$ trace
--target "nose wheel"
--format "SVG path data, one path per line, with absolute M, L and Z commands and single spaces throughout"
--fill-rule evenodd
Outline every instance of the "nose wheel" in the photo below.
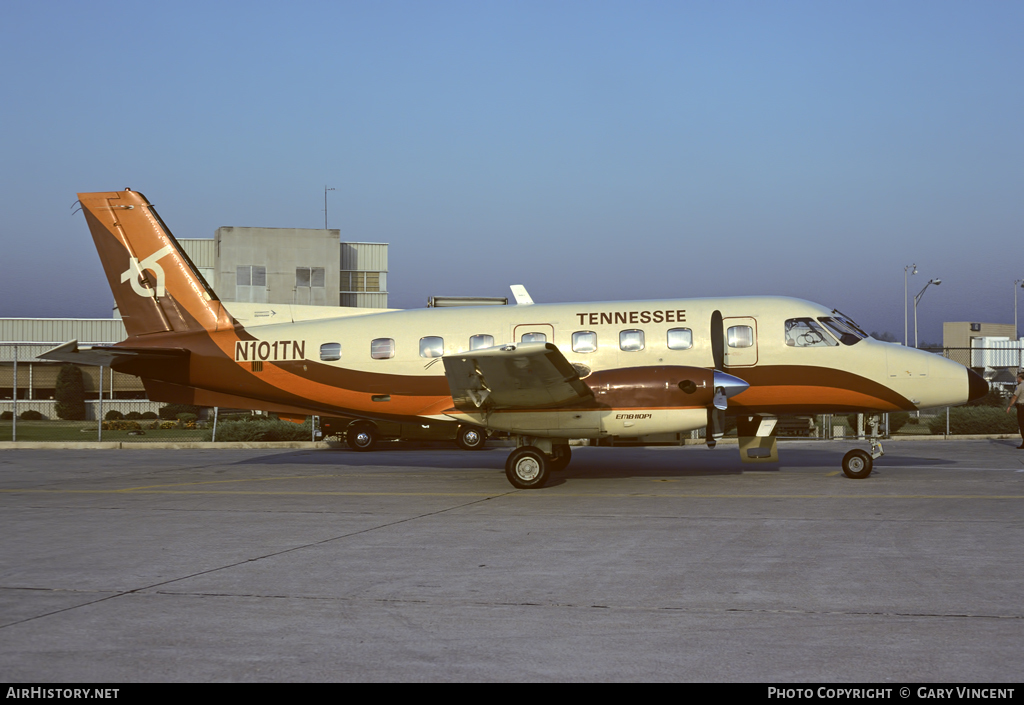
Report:
M 874 438 L 871 442 L 871 452 L 860 449 L 851 450 L 844 457 L 842 463 L 842 468 L 843 472 L 848 478 L 855 479 L 862 479 L 866 478 L 871 474 L 873 467 L 873 460 L 883 455 L 882 445 Z

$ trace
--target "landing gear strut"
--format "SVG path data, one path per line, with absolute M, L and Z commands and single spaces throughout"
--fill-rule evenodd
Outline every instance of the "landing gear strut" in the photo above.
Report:
M 871 447 L 870 452 L 860 449 L 851 450 L 844 457 L 842 463 L 843 473 L 850 479 L 865 479 L 871 474 L 873 467 L 873 460 L 882 456 L 884 452 L 877 436 L 877 418 L 871 418 L 871 435 L 869 440 Z

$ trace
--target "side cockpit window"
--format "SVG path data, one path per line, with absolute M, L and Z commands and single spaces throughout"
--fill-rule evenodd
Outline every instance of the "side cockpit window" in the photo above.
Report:
M 802 318 L 788 319 L 785 323 L 785 342 L 787 346 L 796 347 L 821 347 L 838 346 L 836 340 L 826 331 L 824 327 L 812 318 Z

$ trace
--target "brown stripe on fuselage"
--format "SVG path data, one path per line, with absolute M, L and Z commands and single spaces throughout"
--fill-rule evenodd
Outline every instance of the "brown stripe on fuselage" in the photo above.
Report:
M 756 412 L 769 412 L 784 408 L 784 413 L 824 413 L 830 411 L 876 410 L 881 411 L 912 410 L 917 408 L 912 402 L 885 385 L 848 371 L 821 367 L 783 365 L 771 366 L 767 365 L 730 371 L 749 384 L 750 388 L 729 401 L 730 411 L 737 410 Z

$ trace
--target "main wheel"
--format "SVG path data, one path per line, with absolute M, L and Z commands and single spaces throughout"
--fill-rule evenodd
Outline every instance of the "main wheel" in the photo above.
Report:
M 571 447 L 567 445 L 557 445 L 553 447 L 554 455 L 549 461 L 551 471 L 560 471 L 565 469 L 571 461 Z
M 550 463 L 545 453 L 538 448 L 531 446 L 523 446 L 511 452 L 506 462 L 506 475 L 510 483 L 515 487 L 521 489 L 532 489 L 542 487 L 548 478 Z
M 478 427 L 470 425 L 461 425 L 457 431 L 456 442 L 459 447 L 465 450 L 481 450 L 485 445 L 487 436 L 485 431 Z
M 346 432 L 346 442 L 352 450 L 359 451 L 370 451 L 375 447 L 379 434 L 377 429 L 373 424 L 367 423 L 358 423 L 349 427 Z
M 847 453 L 844 457 L 842 463 L 842 468 L 845 475 L 852 479 L 863 479 L 868 477 L 872 470 L 873 460 L 870 454 L 863 450 L 855 449 Z

